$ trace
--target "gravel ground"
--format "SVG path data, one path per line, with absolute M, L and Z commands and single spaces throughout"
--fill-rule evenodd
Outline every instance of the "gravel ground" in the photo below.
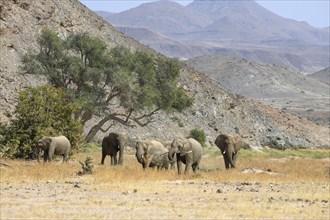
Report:
M 148 181 L 142 180 L 125 183 L 118 182 L 101 184 L 93 184 L 90 177 L 77 177 L 71 181 L 61 182 L 52 181 L 40 182 L 14 182 L 1 180 L 1 219 L 329 219 L 329 184 L 315 183 L 280 183 L 282 184 L 255 182 L 215 182 L 203 180 Z M 304 194 L 298 193 L 304 191 L 309 192 Z

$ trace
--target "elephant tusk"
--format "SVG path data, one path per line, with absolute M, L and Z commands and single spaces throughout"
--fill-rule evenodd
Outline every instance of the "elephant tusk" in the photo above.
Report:
M 180 156 L 183 156 L 187 154 L 192 153 L 192 151 L 187 151 L 189 152 L 180 152 Z
M 222 154 L 224 155 L 226 152 L 225 150 Z

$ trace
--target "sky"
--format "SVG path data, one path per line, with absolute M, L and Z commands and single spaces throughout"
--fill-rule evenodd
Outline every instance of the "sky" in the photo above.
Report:
M 299 21 L 304 21 L 313 26 L 321 28 L 325 27 L 329 27 L 329 22 L 330 0 L 257 0 L 256 2 L 265 8 L 275 13 L 276 14 L 286 18 L 290 18 Z M 135 0 L 79 0 L 89 8 L 94 11 L 99 10 L 117 13 L 123 11 L 136 7 L 144 3 L 155 1 L 153 0 L 145 1 Z M 177 0 L 177 2 L 183 5 L 187 5 L 193 1 L 187 0 Z

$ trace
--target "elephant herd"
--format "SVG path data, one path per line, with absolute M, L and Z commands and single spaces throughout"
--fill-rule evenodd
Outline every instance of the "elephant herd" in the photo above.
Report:
M 143 169 L 150 167 L 157 167 L 157 169 L 165 169 L 174 168 L 177 164 L 178 173 L 181 174 L 182 164 L 185 164 L 185 174 L 189 173 L 191 168 L 195 173 L 199 168 L 202 157 L 202 146 L 198 141 L 192 138 L 185 138 L 177 137 L 170 141 L 164 142 L 162 143 L 156 140 L 146 141 L 137 141 L 135 146 L 136 152 L 135 156 L 138 162 L 142 165 Z M 39 162 L 39 155 L 41 150 L 44 151 L 44 161 L 51 161 L 54 154 L 63 156 L 63 161 L 67 161 L 71 146 L 69 140 L 64 136 L 60 136 L 56 137 L 45 137 L 39 140 L 36 145 L 35 152 Z M 112 132 L 103 138 L 102 143 L 102 153 L 101 164 L 104 164 L 105 157 L 109 155 L 111 159 L 111 165 L 123 164 L 124 147 L 126 146 L 128 139 L 128 135 L 124 133 L 116 133 Z M 235 136 L 223 134 L 220 134 L 216 139 L 214 143 L 219 148 L 224 159 L 226 169 L 235 168 L 236 164 L 237 152 L 242 148 L 246 149 L 250 146 L 239 136 Z M 119 151 L 119 159 L 116 158 Z
M 177 137 L 172 141 L 168 141 L 162 143 L 156 140 L 144 141 L 138 140 L 135 145 L 136 153 L 135 155 L 138 162 L 142 165 L 143 169 L 150 167 L 157 167 L 157 169 L 165 169 L 174 168 L 177 164 L 178 173 L 181 174 L 182 164 L 185 164 L 185 169 L 184 174 L 188 173 L 192 167 L 193 172 L 196 172 L 199 168 L 202 157 L 202 146 L 198 141 L 192 138 L 185 138 Z M 222 134 L 220 134 L 214 142 L 220 150 L 223 157 L 226 169 L 235 168 L 236 164 L 237 153 L 241 148 L 246 149 L 250 147 L 240 136 L 236 135 L 237 136 Z M 108 154 L 111 158 L 111 165 L 122 164 L 123 162 L 123 150 L 127 143 L 128 137 L 125 133 L 110 133 L 109 135 L 104 137 L 102 143 L 102 155 L 101 164 L 104 164 L 104 159 Z M 119 150 L 119 161 L 117 161 L 117 153 Z

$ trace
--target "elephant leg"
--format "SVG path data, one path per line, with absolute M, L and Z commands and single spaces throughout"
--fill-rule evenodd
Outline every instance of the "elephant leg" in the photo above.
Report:
M 119 153 L 119 157 L 118 164 L 123 164 L 123 148 L 120 148 Z
M 197 173 L 196 172 L 198 169 L 199 171 L 199 166 L 201 159 L 200 157 L 193 165 L 193 172 Z
M 235 154 L 232 155 L 232 160 L 230 162 L 232 168 L 235 168 L 236 166 L 236 161 L 237 155 Z
M 197 164 L 195 162 L 192 166 L 193 172 L 196 173 L 197 168 Z
M 177 157 L 177 162 L 178 174 L 181 174 L 182 165 L 182 161 L 178 158 Z
M 47 162 L 48 158 L 48 150 L 45 150 L 44 152 L 43 159 L 44 157 L 44 162 Z
M 193 165 L 193 155 L 191 151 L 190 153 L 186 153 L 185 157 L 186 161 L 185 174 L 188 174 L 190 169 Z
M 226 153 L 225 155 L 223 155 L 225 166 L 226 169 L 229 169 L 229 159 Z
M 113 156 L 114 160 L 114 165 L 117 165 L 118 164 L 117 155 L 115 155 Z
M 55 148 L 54 147 L 50 147 L 48 150 L 48 158 L 49 162 L 52 161 L 52 158 L 54 154 L 55 150 Z
M 101 163 L 101 165 L 104 165 L 104 161 L 106 156 L 105 154 L 102 154 Z
M 63 162 L 68 162 L 68 153 L 65 153 L 63 156 Z
M 190 163 L 186 163 L 185 172 L 185 174 L 188 174 L 190 169 L 191 166 L 192 168 L 192 164 Z
M 175 169 L 176 167 L 176 163 L 175 162 L 171 162 L 170 169 Z

